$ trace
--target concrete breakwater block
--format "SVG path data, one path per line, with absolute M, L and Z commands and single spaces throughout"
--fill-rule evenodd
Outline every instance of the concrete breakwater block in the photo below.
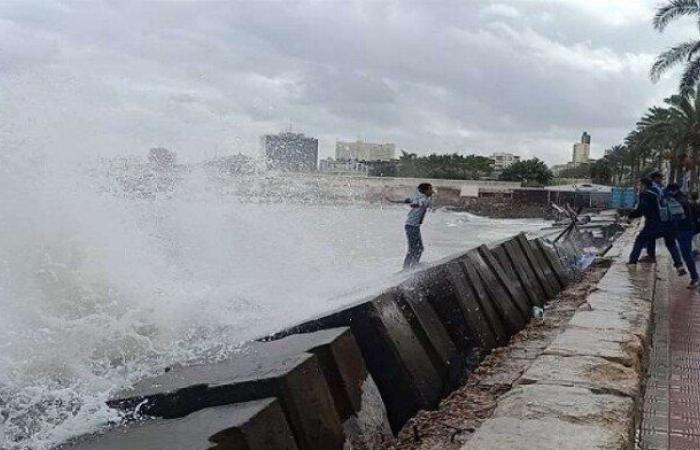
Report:
M 133 422 L 113 428 L 104 432 L 80 438 L 71 443 L 60 446 L 58 450 L 203 450 L 294 450 L 298 449 L 279 402 L 275 398 L 204 409 L 181 418 L 168 420 L 154 419 Z
M 560 250 L 552 244 L 546 242 L 539 238 L 534 241 L 543 254 L 551 269 L 556 276 L 559 283 L 562 287 L 566 287 L 571 282 L 572 278 L 570 274 L 566 269 L 559 255 L 559 251 L 564 252 L 563 248 Z
M 546 244 L 543 240 L 538 238 L 531 241 L 535 252 L 540 252 L 545 263 L 550 273 L 554 275 L 561 289 L 565 288 L 569 283 L 570 279 L 567 275 L 563 265 L 557 253 L 557 251 L 553 246 Z
M 568 279 L 573 280 L 579 270 L 577 266 L 577 261 L 584 252 L 582 248 L 574 241 L 570 239 L 566 239 L 550 244 L 545 241 L 545 245 L 555 248 Z M 610 253 L 605 255 L 609 257 Z
M 167 418 L 180 418 L 202 409 L 271 397 L 278 399 L 300 449 L 319 450 L 342 449 L 345 441 L 340 417 L 335 409 L 328 385 L 316 356 L 308 353 L 280 355 L 273 352 L 266 353 L 251 351 L 244 351 L 230 359 L 214 364 L 179 367 L 156 377 L 144 380 L 109 402 L 110 406 L 151 416 Z
M 309 332 L 330 328 L 349 326 L 361 351 L 367 367 L 378 387 L 385 404 L 392 430 L 396 433 L 419 409 L 429 409 L 436 406 L 444 389 L 444 382 L 441 373 L 441 368 L 436 365 L 401 309 L 397 300 L 400 293 L 396 288 L 387 291 L 372 299 L 299 325 L 287 330 L 284 334 Z
M 429 269 L 417 275 L 405 285 L 412 287 L 403 291 L 405 296 L 412 296 L 427 299 L 461 354 L 467 356 L 475 355 L 478 361 L 480 354 L 488 353 L 494 346 L 495 340 L 488 322 L 482 313 L 482 308 L 468 285 L 466 276 L 460 266 L 459 258 L 440 266 Z
M 559 287 L 557 282 L 547 277 L 545 268 L 542 261 L 537 256 L 525 235 L 520 233 L 515 239 L 526 258 L 547 298 L 552 299 L 559 293 Z
M 501 265 L 493 253 L 485 244 L 477 248 L 480 255 L 495 275 L 498 280 L 505 289 L 520 312 L 526 319 L 530 317 L 531 313 L 531 309 L 526 295 L 522 289 L 520 283 L 507 273 L 505 267 Z
M 538 244 L 536 239 L 528 241 L 528 242 L 534 255 L 544 272 L 545 277 L 548 281 L 556 294 L 563 289 L 563 287 L 556 275 L 546 255 Z
M 271 353 L 280 355 L 306 352 L 314 354 L 318 360 L 329 387 L 336 410 L 343 423 L 345 435 L 353 450 L 370 449 L 376 448 L 380 440 L 391 435 L 386 409 L 376 384 L 367 370 L 359 348 L 349 328 L 343 327 L 318 331 L 311 333 L 295 334 L 280 340 L 250 344 L 252 351 Z
M 534 306 L 542 307 L 547 299 L 547 295 L 538 279 L 534 268 L 530 263 L 520 246 L 519 242 L 513 239 L 500 244 L 514 267 L 514 272 L 520 280 L 523 285 L 531 303 Z
M 511 335 L 496 309 L 496 307 L 479 274 L 475 266 L 468 258 L 459 262 L 459 266 L 466 277 L 468 281 L 468 286 L 463 288 L 464 296 L 468 295 L 469 287 L 473 288 L 473 292 L 490 327 L 494 337 L 496 346 L 504 346 L 509 340 Z M 455 268 L 453 277 L 456 281 L 460 279 L 459 273 Z
M 526 287 L 518 276 L 516 269 L 506 252 L 504 244 L 501 244 L 489 249 L 503 269 L 510 282 L 515 286 L 515 289 L 519 291 L 519 295 L 525 299 L 525 303 L 529 312 L 534 304 L 531 299 Z
M 521 330 L 525 326 L 527 321 L 525 316 L 519 310 L 499 278 L 484 260 L 477 250 L 475 249 L 468 253 L 468 261 L 473 265 L 482 281 L 486 291 L 501 319 L 509 337 Z
M 464 318 L 454 303 L 445 301 L 443 310 L 449 310 L 450 320 L 445 320 L 443 315 L 439 315 L 430 303 L 430 285 L 417 285 L 411 283 L 406 286 L 400 286 L 397 301 L 402 312 L 424 348 L 446 382 L 444 386 L 445 393 L 459 385 L 466 373 L 467 367 L 465 353 L 465 347 L 467 354 L 474 351 L 470 336 L 465 332 Z M 455 342 L 460 344 L 459 350 Z
M 475 270 L 469 263 L 465 265 L 465 261 L 455 261 L 446 265 L 447 277 L 453 288 L 466 323 L 469 328 L 474 331 L 474 339 L 479 343 L 480 353 L 483 356 L 506 339 L 505 331 L 492 303 L 487 296 Z M 472 277 L 479 282 L 478 286 L 469 281 Z M 467 273 L 467 265 L 472 273 L 471 277 Z

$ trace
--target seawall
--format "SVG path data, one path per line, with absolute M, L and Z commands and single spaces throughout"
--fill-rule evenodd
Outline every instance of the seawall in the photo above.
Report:
M 128 420 L 124 425 L 65 444 L 61 449 L 185 449 L 200 448 L 266 450 L 283 449 L 373 449 L 404 425 L 418 410 L 435 408 L 439 400 L 459 385 L 468 373 L 495 348 L 507 344 L 511 336 L 525 327 L 535 310 L 557 295 L 575 276 L 571 268 L 581 250 L 569 241 L 554 245 L 521 234 L 505 241 L 482 246 L 429 265 L 397 285 L 367 299 L 307 321 L 261 341 L 249 343 L 229 359 L 215 364 L 174 368 L 116 395 L 109 404 L 124 411 L 126 418 L 147 420 Z
M 527 369 L 509 392 L 500 398 L 493 415 L 479 427 L 461 450 L 510 450 L 541 449 L 572 450 L 587 449 L 626 450 L 635 448 L 635 434 L 640 422 L 641 401 L 652 332 L 652 313 L 654 302 L 666 292 L 663 279 L 658 278 L 655 266 L 628 268 L 625 263 L 637 229 L 633 226 L 619 239 L 608 253 L 615 261 L 562 332 Z

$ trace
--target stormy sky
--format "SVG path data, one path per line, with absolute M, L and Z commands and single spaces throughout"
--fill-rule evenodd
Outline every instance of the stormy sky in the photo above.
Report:
M 65 2 L 29 1 L 0 3 L 0 145 L 6 149 L 28 149 L 59 157 L 78 155 L 144 154 L 149 147 L 164 146 L 175 150 L 181 160 L 195 161 L 216 155 L 258 152 L 258 135 L 290 128 L 319 138 L 321 157 L 332 156 L 335 139 L 395 142 L 398 147 L 415 153 L 450 152 L 486 154 L 506 150 L 527 157 L 537 156 L 551 164 L 568 161 L 572 145 L 585 129 L 593 136 L 593 157 L 601 155 L 605 147 L 619 143 L 645 109 L 676 90 L 676 72 L 657 84 L 650 83 L 647 72 L 656 54 L 675 42 L 697 36 L 697 29 L 691 20 L 679 22 L 662 35 L 652 29 L 650 22 L 657 0 L 520 0 L 516 1 L 446 0 L 155 2 L 128 1 Z

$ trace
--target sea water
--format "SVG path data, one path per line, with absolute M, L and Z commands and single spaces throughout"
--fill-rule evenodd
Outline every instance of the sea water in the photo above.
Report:
M 283 174 L 274 175 L 275 185 L 283 187 L 272 195 L 261 195 L 256 179 L 270 175 L 252 175 L 239 183 L 209 177 L 197 168 L 178 169 L 176 176 L 155 178 L 142 170 L 128 182 L 96 162 L 77 164 L 53 164 L 43 157 L 0 160 L 0 449 L 48 449 L 74 435 L 92 431 L 120 416 L 104 404 L 112 393 L 175 363 L 227 357 L 243 342 L 348 303 L 371 287 L 380 285 L 399 271 L 405 251 L 404 223 L 407 207 L 371 204 L 361 201 L 316 201 L 305 185 L 289 190 Z M 423 229 L 426 262 L 491 241 L 544 226 L 539 220 L 495 220 L 440 210 L 428 214 Z

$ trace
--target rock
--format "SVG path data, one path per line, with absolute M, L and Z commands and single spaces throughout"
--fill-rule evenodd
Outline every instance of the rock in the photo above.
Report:
M 553 418 L 548 418 L 529 420 L 522 420 L 517 418 L 502 417 L 491 419 L 484 423 L 461 450 L 608 450 L 627 449 L 627 438 L 613 429 L 595 426 L 577 424 Z
M 570 327 L 561 334 L 545 349 L 544 354 L 548 355 L 571 356 L 596 356 L 631 367 L 639 368 L 643 349 L 642 341 L 636 335 L 615 329 L 594 329 L 575 327 Z
M 615 313 L 610 311 L 598 310 L 594 307 L 593 311 L 578 310 L 570 322 L 570 327 L 576 327 L 594 329 L 611 329 L 634 334 L 644 341 L 649 334 L 650 320 L 649 316 L 645 316 L 636 312 L 621 312 Z
M 634 426 L 634 401 L 630 398 L 607 394 L 595 394 L 587 388 L 534 384 L 516 387 L 499 399 L 499 404 L 492 417 L 506 417 L 526 419 L 530 420 L 535 419 L 556 418 L 566 422 L 590 425 L 599 425 L 613 429 L 623 436 Z
M 537 383 L 584 387 L 599 393 L 612 393 L 636 398 L 640 391 L 640 376 L 635 370 L 599 357 L 583 356 L 573 356 L 567 357 L 551 355 L 541 355 L 523 375 L 518 383 L 524 385 Z
M 499 362 L 495 365 L 487 372 L 479 373 L 480 368 L 476 373 L 479 377 L 479 386 L 495 389 L 501 391 L 508 389 L 521 377 L 532 361 L 526 359 L 510 358 Z

